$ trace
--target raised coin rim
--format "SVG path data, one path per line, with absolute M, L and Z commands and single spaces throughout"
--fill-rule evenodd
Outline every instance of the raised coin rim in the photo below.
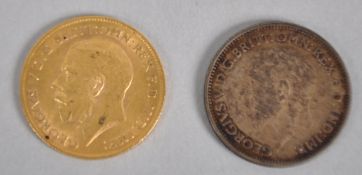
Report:
M 92 15 L 90 16 L 78 16 L 66 19 L 59 23 L 53 26 L 44 33 L 34 43 L 32 47 L 25 58 L 20 76 L 20 99 L 23 113 L 29 125 L 32 130 L 38 137 L 41 140 L 53 149 L 61 153 L 75 157 L 85 159 L 97 159 L 106 158 L 118 155 L 126 152 L 142 142 L 153 131 L 161 116 L 165 101 L 166 91 L 166 85 L 165 76 L 162 63 L 159 56 L 147 38 L 140 32 L 131 26 L 121 21 L 109 16 L 102 16 Z M 67 151 L 67 149 L 63 149 L 52 144 L 43 138 L 40 134 L 43 131 L 39 131 L 35 128 L 31 118 L 31 114 L 29 108 L 26 104 L 26 100 L 25 75 L 28 69 L 30 63 L 30 59 L 35 50 L 50 36 L 60 29 L 68 25 L 82 21 L 82 20 L 97 21 L 105 21 L 110 22 L 116 25 L 123 26 L 138 35 L 140 39 L 150 51 L 152 56 L 154 57 L 154 61 L 160 66 L 157 69 L 158 75 L 160 79 L 160 96 L 155 113 L 155 120 L 151 123 L 152 125 L 149 129 L 140 139 L 129 146 L 107 152 L 103 154 L 99 154 L 91 155 L 78 153 Z
M 321 152 L 329 146 L 330 144 L 337 136 L 344 125 L 345 121 L 347 120 L 350 108 L 351 98 L 351 87 L 348 73 L 343 62 L 341 58 L 334 48 L 324 39 L 316 33 L 309 29 L 296 24 L 286 22 L 276 21 L 269 22 L 265 22 L 250 26 L 233 35 L 233 36 L 226 41 L 226 42 L 217 52 L 209 66 L 205 81 L 204 92 L 204 102 L 209 122 L 211 125 L 214 132 L 225 146 L 235 154 L 240 157 L 250 162 L 265 166 L 276 167 L 284 167 L 294 165 L 298 163 L 301 163 L 313 156 Z M 272 27 L 275 26 L 283 26 L 297 30 L 298 30 L 306 34 L 315 40 L 330 51 L 331 51 L 331 54 L 335 56 L 335 60 L 339 65 L 336 67 L 342 72 L 346 82 L 342 85 L 346 88 L 346 93 L 344 103 L 344 111 L 342 120 L 338 124 L 338 128 L 336 128 L 335 133 L 328 136 L 329 138 L 326 142 L 322 143 L 316 150 L 311 153 L 309 153 L 302 157 L 291 160 L 286 161 L 280 160 L 263 160 L 258 157 L 249 156 L 243 152 L 239 150 L 235 149 L 233 145 L 229 143 L 217 126 L 210 108 L 210 89 L 212 85 L 211 82 L 215 68 L 215 65 L 219 58 L 221 54 L 225 52 L 228 47 L 233 42 L 243 35 L 251 31 L 267 27 Z

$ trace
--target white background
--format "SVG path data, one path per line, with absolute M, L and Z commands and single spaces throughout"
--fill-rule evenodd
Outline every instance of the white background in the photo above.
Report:
M 55 1 L 45 0 L 30 1 L 0 0 L 0 101 L 0 174 L 68 174 L 100 174 L 104 175 L 117 174 L 223 174 L 319 174 L 337 174 L 354 175 L 362 173 L 362 120 L 360 114 L 362 98 L 361 94 L 362 86 L 361 68 L 362 64 L 362 1 L 354 0 L 345 1 L 313 0 L 290 1 L 256 0 L 245 1 L 227 0 L 207 0 L 201 1 L 181 0 L 145 1 L 127 0 L 98 1 L 88 0 Z M 311 29 L 329 41 L 341 56 L 347 68 L 352 85 L 352 101 L 349 117 L 339 135 L 329 147 L 311 159 L 295 166 L 284 168 L 270 168 L 256 165 L 236 156 L 223 145 L 211 130 L 204 108 L 203 99 L 203 85 L 208 66 L 216 52 L 231 36 L 248 26 L 271 20 L 279 20 L 298 24 Z M 101 160 L 84 160 L 67 156 L 53 150 L 40 141 L 31 130 L 23 116 L 19 102 L 19 76 L 25 56 L 38 37 L 56 24 L 67 18 L 80 15 L 107 15 L 123 21 L 137 29 L 149 39 L 159 54 L 165 70 L 167 82 L 167 96 L 162 116 L 156 128 L 144 142 L 124 154 Z

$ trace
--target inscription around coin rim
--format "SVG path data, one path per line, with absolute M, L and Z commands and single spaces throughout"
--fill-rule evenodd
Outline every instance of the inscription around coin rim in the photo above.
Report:
M 67 20 L 58 25 L 57 25 L 47 32 L 38 40 L 29 53 L 23 67 L 20 90 L 22 95 L 21 100 L 26 118 L 34 132 L 38 135 L 38 137 L 51 147 L 64 153 L 82 158 L 98 158 L 112 156 L 121 152 L 117 148 L 125 144 L 129 144 L 133 140 L 137 138 L 137 141 L 130 146 L 138 145 L 152 130 L 158 121 L 160 112 L 162 109 L 165 92 L 164 76 L 160 77 L 157 77 L 158 74 L 164 75 L 163 70 L 158 67 L 154 67 L 154 61 L 161 66 L 158 55 L 147 40 L 133 28 L 123 23 L 108 17 L 100 16 L 85 16 L 83 17 L 78 17 Z M 73 149 L 77 149 L 79 146 L 74 138 L 71 138 L 55 128 L 53 128 L 40 108 L 36 108 L 39 107 L 38 90 L 33 88 L 29 89 L 23 89 L 27 86 L 28 81 L 32 81 L 36 82 L 41 79 L 35 74 L 37 73 L 29 71 L 42 70 L 47 59 L 47 55 L 51 54 L 54 51 L 51 46 L 43 43 L 51 36 L 59 30 L 77 23 L 88 22 L 104 22 L 117 25 L 125 28 L 124 30 L 120 29 L 103 27 L 98 27 L 95 25 L 87 25 L 87 26 L 71 28 L 72 31 L 68 31 L 69 36 L 61 37 L 57 36 L 52 39 L 56 42 L 56 48 L 71 39 L 78 37 L 75 33 L 79 33 L 80 37 L 88 34 L 81 32 L 85 30 L 89 32 L 89 36 L 94 32 L 111 36 L 111 37 L 119 33 L 120 39 L 124 38 L 127 46 L 131 47 L 135 54 L 145 61 L 141 66 L 146 65 L 144 68 L 147 73 L 152 66 L 155 72 L 147 76 L 147 83 L 149 91 L 147 98 L 156 98 L 157 95 L 160 99 L 156 106 L 152 106 L 145 123 L 138 123 L 140 129 L 147 127 L 149 128 L 146 133 L 141 136 L 137 136 L 133 135 L 129 137 L 122 136 L 118 139 L 107 144 L 109 145 L 103 148 L 106 150 L 114 150 L 100 156 L 90 156 L 71 153 L 48 142 L 49 139 L 53 139 L 54 142 L 62 143 L 66 147 Z M 142 43 L 136 43 L 134 38 L 132 38 L 133 34 L 137 39 Z M 156 89 L 158 85 L 153 85 L 160 83 L 160 92 Z M 132 147 L 127 147 L 125 150 L 124 147 L 121 151 L 122 152 L 126 151 Z M 145 49 L 147 49 L 151 55 L 147 54 Z M 92 27 L 94 31 L 87 30 Z M 29 59 L 36 57 L 40 59 Z M 26 78 L 30 79 L 26 82 L 25 82 Z M 149 122 L 152 126 L 147 126 Z M 28 118 L 32 115 L 32 119 Z M 143 45 L 148 48 L 143 48 Z M 28 74 L 29 77 L 24 76 Z M 29 107 L 27 103 L 31 104 Z M 150 59 L 157 58 L 154 60 Z
M 350 88 L 348 77 L 344 65 L 336 51 L 322 38 L 310 30 L 300 26 L 292 24 L 280 22 L 270 22 L 256 25 L 243 30 L 228 40 L 224 45 L 217 53 L 209 67 L 209 71 L 205 83 L 205 105 L 208 115 L 209 121 L 214 131 L 226 147 L 239 156 L 257 164 L 272 166 L 281 166 L 293 164 L 310 157 L 310 156 L 324 148 L 336 135 L 342 126 L 348 112 Z M 226 105 L 222 103 L 212 104 L 211 89 L 213 85 L 214 81 L 226 79 L 223 73 L 215 74 L 216 65 L 222 64 L 225 69 L 231 68 L 233 64 L 232 58 L 228 59 L 228 55 L 226 54 L 226 50 L 230 50 L 232 44 L 242 36 L 245 36 L 242 43 L 237 47 L 240 49 L 235 48 L 231 51 L 234 58 L 240 58 L 242 54 L 264 42 L 283 42 L 290 38 L 284 36 L 280 37 L 280 41 L 278 41 L 278 37 L 274 38 L 271 36 L 267 36 L 252 41 L 247 36 L 250 31 L 282 27 L 290 28 L 306 35 L 307 35 L 314 40 L 309 43 L 316 42 L 324 47 L 322 48 L 314 48 L 313 54 L 320 64 L 325 68 L 326 72 L 331 73 L 334 68 L 340 69 L 345 79 L 333 83 L 342 83 L 347 93 L 344 98 L 343 113 L 341 114 L 331 112 L 331 117 L 322 125 L 321 132 L 326 134 L 322 136 L 327 140 L 322 141 L 321 134 L 314 135 L 306 142 L 309 142 L 299 146 L 298 151 L 303 155 L 292 160 L 285 161 L 275 160 L 271 160 L 267 158 L 269 154 L 270 149 L 268 146 L 253 140 L 240 130 L 228 115 Z M 236 148 L 228 139 L 234 140 L 243 147 L 259 153 L 265 156 L 255 157 L 251 156 Z M 329 58 L 324 56 L 323 49 L 327 49 L 332 56 L 336 58 L 337 66 L 328 64 Z M 306 44 L 305 41 L 295 41 L 295 44 L 302 46 L 302 48 L 312 52 L 313 46 Z M 224 112 L 221 112 L 218 116 L 210 108 L 214 108 Z M 222 61 L 221 59 L 221 55 L 226 58 Z M 312 143 L 312 146 L 307 144 Z M 336 99 L 342 97 L 335 97 Z

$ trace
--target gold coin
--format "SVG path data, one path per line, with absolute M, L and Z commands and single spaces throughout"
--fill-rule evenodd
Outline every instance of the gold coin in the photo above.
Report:
M 124 23 L 108 17 L 96 16 L 86 16 L 71 19 L 59 24 L 44 35 L 32 48 L 26 59 L 21 78 L 21 100 L 26 117 L 32 129 L 39 137 L 43 141 L 51 147 L 66 154 L 83 158 L 100 158 L 114 155 L 126 151 L 143 140 L 150 132 L 158 121 L 163 104 L 165 92 L 165 83 L 163 70 L 158 56 L 147 39 L 134 29 Z
M 210 67 L 208 76 L 206 81 L 205 94 L 206 107 L 211 125 L 218 136 L 227 147 L 238 155 L 246 159 L 259 164 L 273 166 L 280 166 L 295 163 L 310 157 L 327 146 L 337 134 L 346 118 L 349 104 L 350 95 L 348 77 L 341 59 L 335 50 L 323 39 L 313 32 L 303 27 L 286 23 L 267 23 L 255 26 L 242 31 L 227 42 L 217 55 Z

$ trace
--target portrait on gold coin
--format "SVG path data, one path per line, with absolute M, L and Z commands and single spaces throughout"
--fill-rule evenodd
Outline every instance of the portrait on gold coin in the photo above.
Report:
M 86 147 L 90 146 L 94 141 L 109 130 L 118 126 L 123 122 L 127 121 L 127 115 L 124 108 L 124 101 L 133 79 L 133 67 L 130 59 L 126 52 L 119 46 L 110 42 L 105 41 L 101 39 L 90 39 L 77 42 L 70 46 L 67 51 L 61 64 L 61 72 L 51 84 L 51 88 L 53 93 L 53 98 L 56 103 L 57 115 L 62 122 L 71 125 L 71 129 L 81 134 L 84 143 Z

